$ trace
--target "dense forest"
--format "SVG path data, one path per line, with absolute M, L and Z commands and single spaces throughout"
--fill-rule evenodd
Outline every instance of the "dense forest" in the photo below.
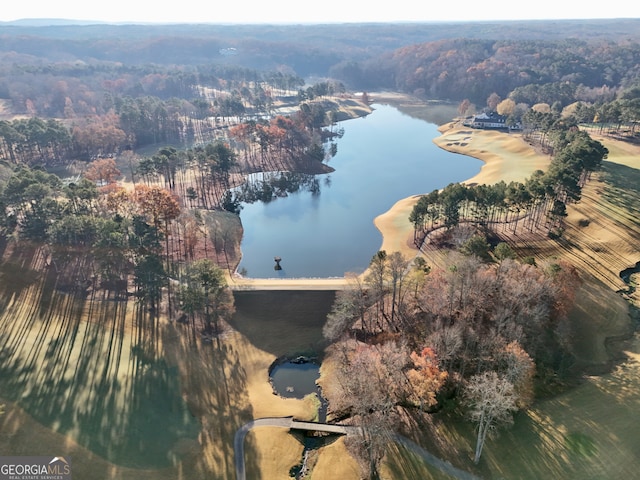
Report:
M 358 108 L 359 116 L 369 112 L 367 91 L 386 89 L 457 104 L 461 119 L 483 110 L 497 111 L 533 145 L 552 156 L 551 167 L 521 182 L 465 186 L 456 183 L 422 196 L 410 215 L 416 247 L 435 241 L 460 247 L 444 270 L 382 251 L 374 255 L 367 275 L 339 294 L 323 333 L 330 344 L 327 362 L 335 364 L 336 384 L 325 389 L 334 417 L 358 420 L 367 433 L 352 447 L 374 478 L 399 409 L 427 411 L 463 406 L 478 425 L 477 463 L 486 433 L 532 402 L 537 391 L 570 371 L 569 331 L 566 320 L 579 280 L 575 270 L 564 262 L 517 262 L 506 244 L 491 244 L 495 232 L 545 230 L 552 238 L 561 238 L 567 203 L 579 201 L 582 188 L 608 153 L 602 144 L 591 139 L 584 125 L 637 141 L 640 102 L 640 20 L 586 22 L 296 26 L 212 26 L 64 25 L 54 26 L 0 25 L 0 204 L 3 253 L 26 245 L 38 247 L 42 266 L 56 287 L 86 296 L 99 290 L 113 300 L 133 294 L 157 320 L 159 310 L 207 335 L 216 335 L 220 323 L 233 312 L 233 298 L 225 287 L 224 270 L 235 271 L 241 228 L 237 225 L 241 202 L 266 201 L 299 189 L 319 190 L 315 174 L 329 171 L 326 160 L 337 153 L 346 106 Z M 486 402 L 496 407 L 487 421 Z
M 161 26 L 122 25 L 38 26 L 0 25 L 0 119 L 19 115 L 62 120 L 69 131 L 76 129 L 77 145 L 84 153 L 153 144 L 198 141 L 198 133 L 212 116 L 220 122 L 233 116 L 270 111 L 275 96 L 294 96 L 307 85 L 330 78 L 352 91 L 382 89 L 405 92 L 427 98 L 459 102 L 466 100 L 482 110 L 491 94 L 514 102 L 521 109 L 543 103 L 560 110 L 577 102 L 598 110 L 598 120 L 608 122 L 629 121 L 628 108 L 636 109 L 640 56 L 637 20 L 596 20 L 590 21 L 386 25 L 248 26 L 181 25 Z
M 503 98 L 511 94 L 516 103 L 560 102 L 563 106 L 578 101 L 610 101 L 618 89 L 633 85 L 639 74 L 640 45 L 636 42 L 587 41 L 578 39 L 550 40 L 500 40 L 450 39 L 404 47 L 387 54 L 355 64 L 345 64 L 334 67 L 331 73 L 349 84 L 356 83 L 371 89 L 385 88 L 420 94 L 432 98 L 459 100 L 466 98 L 482 103 L 493 91 Z
M 403 47 L 447 39 L 463 38 L 493 40 L 558 40 L 572 38 L 593 41 L 604 40 L 618 42 L 638 39 L 638 20 L 591 20 L 437 23 L 370 24 L 284 25 L 138 25 L 76 24 L 72 22 L 24 22 L 0 23 L 1 50 L 9 53 L 21 63 L 43 60 L 47 62 L 112 62 L 127 65 L 157 64 L 162 65 L 180 65 L 225 64 L 264 70 L 291 69 L 301 76 L 325 75 L 330 66 L 342 61 L 363 61 Z

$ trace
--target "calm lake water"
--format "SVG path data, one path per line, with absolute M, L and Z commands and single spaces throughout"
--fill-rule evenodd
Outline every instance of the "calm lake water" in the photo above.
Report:
M 245 275 L 252 278 L 303 277 L 339 277 L 348 272 L 362 273 L 382 244 L 382 237 L 372 222 L 375 217 L 385 212 L 397 201 L 412 195 L 426 193 L 454 182 L 463 181 L 478 173 L 482 162 L 469 157 L 444 151 L 431 142 L 439 133 L 436 125 L 411 117 L 388 105 L 374 105 L 375 111 L 367 117 L 341 122 L 345 134 L 338 142 L 338 154 L 329 161 L 335 172 L 319 176 L 320 193 L 300 191 L 267 203 L 244 204 L 240 215 L 244 229 L 244 235 L 241 246 L 243 257 L 238 269 L 246 271 Z M 276 256 L 281 257 L 282 271 L 274 270 Z

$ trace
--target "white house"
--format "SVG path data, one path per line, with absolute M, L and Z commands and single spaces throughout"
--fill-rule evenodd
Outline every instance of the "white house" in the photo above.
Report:
M 487 129 L 503 129 L 507 128 L 506 121 L 506 117 L 498 114 L 494 112 L 484 112 L 480 114 L 475 116 L 474 116 L 469 124 L 472 128 Z

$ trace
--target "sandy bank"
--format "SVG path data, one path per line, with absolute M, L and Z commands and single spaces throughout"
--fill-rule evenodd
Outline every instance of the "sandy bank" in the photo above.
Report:
M 456 123 L 450 123 L 438 128 L 442 135 L 434 140 L 435 144 L 448 151 L 477 158 L 484 163 L 478 174 L 463 183 L 470 184 L 492 184 L 502 180 L 506 182 L 523 181 L 536 170 L 545 170 L 550 162 L 549 156 L 540 154 L 518 134 L 484 130 L 476 130 L 464 127 Z M 408 219 L 412 209 L 419 197 L 415 196 L 399 200 L 390 210 L 375 218 L 374 223 L 383 236 L 381 249 L 389 252 L 398 251 L 411 258 L 417 251 L 413 244 L 413 227 Z
M 518 134 L 506 134 L 502 132 L 464 128 L 459 124 L 449 123 L 439 128 L 443 135 L 433 140 L 435 144 L 446 150 L 479 159 L 484 163 L 479 173 L 464 183 L 471 184 L 491 184 L 502 180 L 506 182 L 515 181 L 522 181 L 539 169 L 546 169 L 550 161 L 549 156 L 539 154 Z M 408 258 L 415 256 L 417 250 L 413 244 L 413 227 L 408 218 L 418 196 L 401 199 L 393 205 L 391 209 L 375 218 L 374 223 L 382 235 L 383 241 L 380 249 L 389 252 L 399 251 Z M 275 278 L 267 279 L 234 277 L 228 277 L 228 283 L 233 290 L 332 290 L 345 288 L 348 284 L 345 278 Z
M 442 135 L 434 140 L 435 144 L 448 151 L 473 157 L 485 162 L 479 173 L 464 183 L 471 184 L 492 184 L 502 180 L 508 183 L 512 181 L 523 181 L 537 170 L 546 170 L 550 162 L 550 157 L 539 153 L 517 133 L 507 133 L 489 130 L 476 130 L 462 127 L 456 123 L 450 123 L 438 128 Z

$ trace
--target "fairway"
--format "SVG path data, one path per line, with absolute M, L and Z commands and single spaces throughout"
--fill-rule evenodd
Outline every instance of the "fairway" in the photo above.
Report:
M 142 334 L 144 320 L 135 317 L 128 302 L 94 300 L 86 302 L 84 296 L 57 291 L 47 278 L 27 269 L 23 276 L 34 281 L 18 286 L 7 281 L 16 272 L 14 264 L 7 262 L 0 267 L 2 310 L 0 317 L 0 391 L 3 398 L 16 403 L 37 421 L 83 446 L 104 459 L 119 465 L 137 468 L 164 468 L 173 465 L 190 446 L 196 445 L 201 423 L 190 412 L 181 394 L 181 386 L 177 366 L 169 364 L 161 337 L 151 338 Z
M 276 283 L 261 291 L 243 283 L 235 293 L 237 312 L 224 328 L 219 342 L 206 340 L 189 327 L 143 310 L 131 295 L 116 299 L 99 290 L 81 290 L 62 284 L 53 269 L 43 267 L 43 254 L 37 247 L 6 248 L 0 270 L 0 403 L 6 403 L 5 414 L 0 417 L 0 452 L 9 455 L 57 454 L 71 456 L 78 478 L 121 479 L 234 478 L 233 439 L 237 429 L 255 418 L 289 416 L 308 421 L 315 415 L 312 399 L 285 399 L 274 395 L 268 380 L 269 367 L 278 357 L 305 354 L 323 356 L 322 326 L 334 298 L 334 283 L 314 288 L 307 283 L 298 290 L 279 290 Z M 636 414 L 640 405 L 640 340 L 631 334 L 626 299 L 637 300 L 637 292 L 628 291 L 625 298 L 614 290 L 624 288 L 618 272 L 638 261 L 636 205 L 639 201 L 637 158 L 624 154 L 612 144 L 610 160 L 585 188 L 582 202 L 569 206 L 564 245 L 532 238 L 515 247 L 528 248 L 539 258 L 558 257 L 574 262 L 586 274 L 571 316 L 576 367 L 589 366 L 603 375 L 585 376 L 579 384 L 561 394 L 537 401 L 529 411 L 517 415 L 514 426 L 488 441 L 480 464 L 474 467 L 471 458 L 475 436 L 472 425 L 442 413 L 415 424 L 414 432 L 405 432 L 434 455 L 485 479 L 516 478 L 526 480 L 553 478 L 588 480 L 633 477 L 640 468 L 640 423 Z M 289 470 L 299 462 L 303 443 L 285 432 L 266 429 L 253 431 L 245 440 L 246 466 L 250 478 L 270 479 L 287 478 Z M 445 479 L 450 478 L 407 449 L 393 446 L 383 467 L 383 479 Z M 359 469 L 340 439 L 318 451 L 313 479 L 333 480 L 338 463 L 342 480 L 360 479 Z M 618 365 L 611 364 L 611 338 L 628 338 L 621 348 L 627 358 Z M 330 373 L 322 381 L 330 383 Z
M 0 451 L 6 455 L 55 454 L 72 456 L 74 472 L 81 478 L 166 479 L 173 478 L 233 477 L 233 439 L 236 429 L 254 417 L 294 415 L 302 420 L 314 417 L 314 402 L 310 400 L 283 399 L 274 395 L 268 380 L 268 370 L 276 355 L 255 347 L 243 334 L 227 327 L 218 343 L 204 341 L 188 327 L 150 316 L 133 298 L 114 300 L 99 293 L 89 293 L 58 288 L 54 276 L 36 271 L 41 262 L 37 250 L 7 256 L 0 267 L 0 403 L 6 403 L 5 414 L 0 417 Z M 286 301 L 278 301 L 272 309 L 282 304 L 282 319 L 258 318 L 252 326 L 251 314 L 239 325 L 261 346 L 279 354 L 295 350 L 297 344 L 306 351 L 320 342 L 323 317 L 304 315 L 299 327 L 283 334 L 285 326 L 292 323 Z M 246 443 L 248 471 L 269 472 L 269 462 L 258 468 L 263 462 L 262 447 L 249 438 Z M 331 292 L 322 292 L 320 301 L 329 305 Z M 307 314 L 314 305 L 306 296 Z
M 483 462 L 493 478 L 518 478 L 525 479 L 556 478 L 594 480 L 599 479 L 635 478 L 640 468 L 640 424 L 637 413 L 640 408 L 640 344 L 637 335 L 628 345 L 629 360 L 609 374 L 589 378 L 577 388 L 560 396 L 536 404 L 533 409 L 517 419 L 513 429 L 505 432 L 488 446 Z

